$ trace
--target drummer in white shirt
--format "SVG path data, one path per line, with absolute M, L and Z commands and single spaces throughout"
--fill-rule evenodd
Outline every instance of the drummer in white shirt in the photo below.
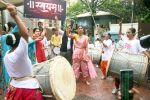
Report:
M 106 77 L 106 69 L 108 65 L 108 62 L 111 56 L 112 52 L 112 44 L 111 35 L 109 33 L 105 33 L 104 41 L 101 42 L 103 47 L 102 48 L 102 60 L 100 64 L 101 69 L 102 73 L 102 75 L 101 79 L 105 79 Z
M 135 38 L 136 32 L 135 28 L 129 28 L 127 31 L 127 32 L 126 36 L 123 36 L 121 32 L 122 28 L 122 22 L 120 22 L 119 26 L 120 24 L 119 36 L 122 41 L 123 41 L 122 45 L 122 49 L 120 49 L 124 52 L 130 53 L 134 54 L 143 53 L 146 55 L 147 55 L 146 50 L 147 49 L 142 48 L 140 44 L 140 41 L 139 40 Z M 116 94 L 118 92 L 120 83 L 120 79 L 116 78 L 115 79 L 115 87 L 112 92 L 114 94 Z
M 11 50 L 7 52 L 4 58 L 4 63 L 8 73 L 11 78 L 9 85 L 6 92 L 6 100 L 28 100 L 26 99 L 31 100 L 34 98 L 36 100 L 43 100 L 43 98 L 41 92 L 38 90 L 39 86 L 38 81 L 34 78 L 32 77 L 33 75 L 32 65 L 28 55 L 28 37 L 29 37 L 28 33 L 27 28 L 24 23 L 17 14 L 17 11 L 15 6 L 11 4 L 6 4 L 7 8 L 11 16 L 15 21 L 17 24 L 19 28 L 19 33 L 16 32 L 16 33 L 8 35 L 6 39 L 7 46 L 8 45 L 12 47 L 12 49 Z

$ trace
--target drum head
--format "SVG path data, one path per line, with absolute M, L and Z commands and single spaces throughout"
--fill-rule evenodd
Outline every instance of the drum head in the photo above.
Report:
M 58 47 L 54 47 L 53 52 L 56 54 L 60 54 L 60 48 Z
M 52 66 L 51 66 L 49 71 L 50 79 L 50 83 L 53 93 L 57 100 L 72 100 L 74 98 L 76 90 L 76 82 L 74 73 L 72 68 L 70 64 L 65 58 L 61 56 L 56 56 L 58 57 L 53 58 L 54 62 Z

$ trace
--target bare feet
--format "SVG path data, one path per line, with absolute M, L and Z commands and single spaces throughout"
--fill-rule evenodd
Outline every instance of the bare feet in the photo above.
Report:
M 90 84 L 87 80 L 86 83 L 87 85 L 91 85 Z
M 106 78 L 107 77 L 103 76 L 102 75 L 101 80 L 105 80 Z

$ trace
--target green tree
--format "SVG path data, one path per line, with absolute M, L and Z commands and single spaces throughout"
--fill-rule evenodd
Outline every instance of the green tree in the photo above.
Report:
M 124 22 L 131 22 L 132 12 L 133 10 L 133 22 L 142 22 L 149 23 L 150 21 L 150 9 L 146 8 L 144 4 L 143 5 L 143 0 L 133 0 L 134 1 L 134 5 L 132 5 L 132 0 L 82 0 L 78 0 L 78 2 L 67 9 L 67 16 L 74 17 L 79 14 L 85 12 L 92 12 L 93 16 L 96 12 L 96 11 L 100 10 L 110 12 L 115 15 L 121 18 L 124 18 Z M 93 23 L 94 25 L 94 22 Z
M 68 9 L 67 7 L 67 16 L 71 18 L 73 17 L 74 19 L 75 16 L 84 12 L 86 12 L 86 7 L 84 6 L 80 0 L 78 0 L 75 4 L 71 5 Z
M 132 0 L 106 0 L 108 1 L 103 3 L 105 4 L 99 6 L 99 10 L 103 10 L 106 11 L 113 13 L 113 14 L 118 16 L 122 18 L 124 18 L 124 22 L 131 22 L 132 11 L 133 9 L 133 16 L 134 14 L 133 22 L 150 22 L 150 10 L 144 6 L 146 5 L 143 4 L 143 0 L 133 0 L 134 4 L 133 6 L 132 4 Z
M 96 14 L 97 8 L 105 2 L 108 0 L 81 0 L 81 2 L 87 7 L 85 8 L 89 8 L 86 10 L 92 12 L 92 14 Z
M 136 17 L 135 19 L 139 20 L 138 21 L 138 22 L 149 23 L 150 21 L 150 9 L 147 8 L 144 4 L 143 0 L 137 0 L 133 1 L 135 2 L 135 7 L 134 5 L 135 13 L 134 13 Z

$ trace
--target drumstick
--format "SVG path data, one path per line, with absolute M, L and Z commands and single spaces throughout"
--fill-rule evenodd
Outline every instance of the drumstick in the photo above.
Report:
M 6 6 L 7 6 L 8 3 L 4 2 L 6 1 L 0 0 L 0 3 Z

